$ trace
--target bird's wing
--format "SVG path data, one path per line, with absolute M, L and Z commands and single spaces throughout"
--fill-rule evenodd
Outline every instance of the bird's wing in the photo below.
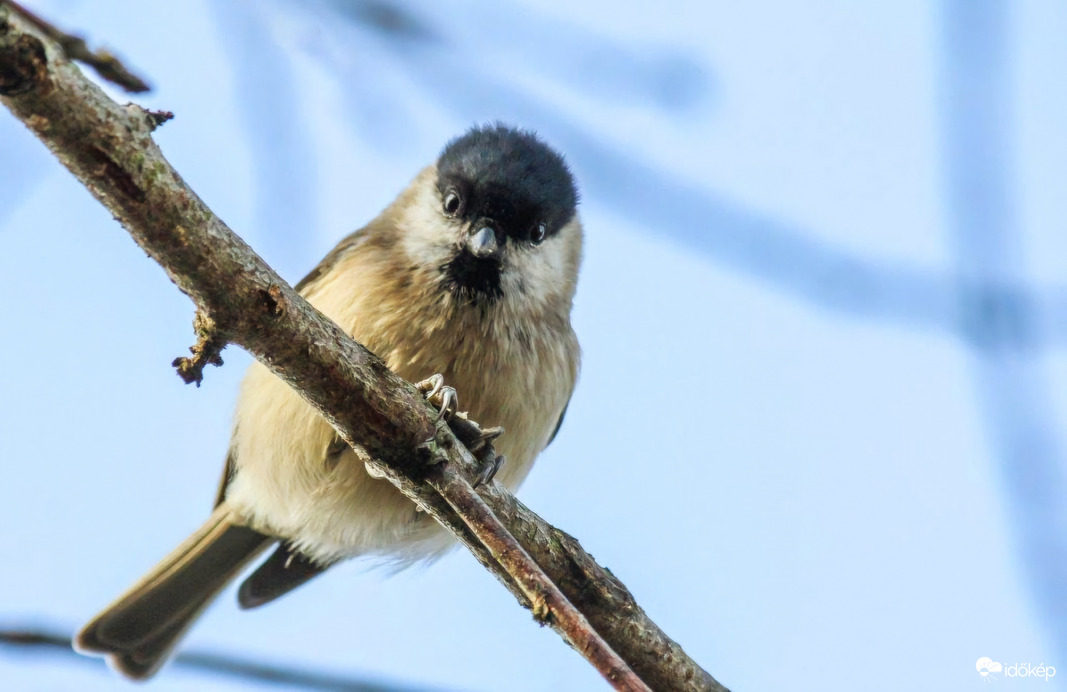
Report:
M 238 595 L 239 604 L 244 608 L 253 608 L 275 599 L 309 580 L 328 567 L 316 564 L 294 551 L 283 542 L 275 552 L 243 582 Z M 333 267 L 346 253 L 358 246 L 367 235 L 365 226 L 342 239 L 309 273 L 293 287 L 301 295 Z M 219 507 L 225 499 L 228 486 L 236 470 L 236 461 L 232 446 L 228 452 L 215 500 L 215 508 Z
M 554 429 L 548 441 L 545 446 L 546 447 L 552 443 L 556 437 L 561 427 L 566 413 L 569 406 L 570 397 L 564 407 L 559 416 L 558 420 Z
M 304 294 L 306 289 L 327 272 L 337 263 L 342 256 L 356 247 L 368 236 L 367 230 L 368 226 L 364 226 L 341 240 L 309 273 L 293 287 L 299 293 Z
M 268 603 L 297 588 L 324 571 L 333 564 L 320 564 L 311 560 L 287 543 L 282 543 L 239 587 L 237 598 L 241 609 L 252 609 Z
M 367 236 L 367 225 L 344 238 L 304 277 L 294 286 L 294 290 L 302 294 L 337 263 L 341 257 L 359 245 Z M 217 492 L 214 506 L 218 507 L 225 498 L 227 487 L 235 472 L 235 458 L 232 447 L 228 453 Z
M 228 485 L 235 471 L 235 458 L 231 447 L 228 453 L 217 492 L 214 507 L 217 508 L 224 501 Z

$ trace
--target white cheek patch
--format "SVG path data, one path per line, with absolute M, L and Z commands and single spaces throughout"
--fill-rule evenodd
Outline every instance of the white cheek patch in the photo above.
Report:
M 458 234 L 458 229 L 453 222 L 443 215 L 434 181 L 437 175 L 436 168 L 431 166 L 423 170 L 414 186 L 414 196 L 404 208 L 397 222 L 399 235 L 405 253 L 414 265 L 422 267 L 435 267 L 443 265 L 449 261 L 454 250 L 454 240 Z
M 581 226 L 576 214 L 573 219 L 561 228 L 558 232 L 538 246 L 509 248 L 509 257 L 503 268 L 502 277 L 505 300 L 521 303 L 528 307 L 543 308 L 550 302 L 562 298 L 569 298 L 574 289 L 574 282 L 581 251 Z

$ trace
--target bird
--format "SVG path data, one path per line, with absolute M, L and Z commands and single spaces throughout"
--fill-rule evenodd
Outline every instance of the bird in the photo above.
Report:
M 576 182 L 564 157 L 533 132 L 498 122 L 476 125 L 452 140 L 375 219 L 340 241 L 294 289 L 399 375 L 415 383 L 450 416 L 458 395 L 499 456 L 486 459 L 486 474 L 513 491 L 524 480 L 536 458 L 557 434 L 573 392 L 580 368 L 580 347 L 570 320 L 582 254 L 583 233 Z M 276 548 L 238 588 L 238 603 L 244 610 L 269 603 L 345 559 L 369 555 L 402 566 L 443 555 L 455 541 L 390 483 L 369 474 L 365 450 L 345 444 L 316 410 L 262 364 L 254 361 L 244 376 L 235 409 L 233 432 L 214 509 L 207 521 L 147 574 L 79 631 L 73 644 L 80 653 L 105 656 L 111 668 L 136 681 L 152 677 L 171 656 L 184 634 L 225 587 L 272 547 Z

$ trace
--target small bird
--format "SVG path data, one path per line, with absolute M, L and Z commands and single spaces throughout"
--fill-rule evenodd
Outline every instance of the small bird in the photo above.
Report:
M 418 382 L 444 411 L 452 406 L 448 392 L 461 392 L 470 420 L 482 423 L 486 440 L 506 430 L 492 445 L 508 460 L 489 458 L 487 472 L 511 490 L 518 486 L 559 429 L 579 372 L 580 349 L 569 321 L 583 247 L 575 182 L 563 157 L 530 132 L 495 123 L 473 128 L 451 142 L 376 219 L 340 242 L 296 287 L 297 291 L 405 379 Z M 214 511 L 205 524 L 76 635 L 75 646 L 79 652 L 106 655 L 112 667 L 132 679 L 146 679 L 159 670 L 193 622 L 231 580 L 273 544 L 277 549 L 240 586 L 237 599 L 242 608 L 258 607 L 296 588 L 340 560 L 361 555 L 379 556 L 402 565 L 443 554 L 453 543 L 449 535 L 387 481 L 371 477 L 365 468 L 366 452 L 345 445 L 328 423 L 296 392 L 257 361 L 247 370 L 237 404 L 232 439 Z

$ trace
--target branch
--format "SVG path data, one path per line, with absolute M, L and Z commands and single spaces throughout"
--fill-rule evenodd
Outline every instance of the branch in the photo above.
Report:
M 516 581 L 531 605 L 535 619 L 542 623 L 549 623 L 555 617 L 558 628 L 568 641 L 618 689 L 649 690 L 612 648 L 602 644 L 603 640 L 586 619 L 570 602 L 508 531 L 463 477 L 442 463 L 440 479 L 431 479 L 432 485 L 458 514 L 509 575 Z
M 318 673 L 310 670 L 303 670 L 262 663 L 243 658 L 203 651 L 188 651 L 180 653 L 174 658 L 173 665 L 195 670 L 243 679 L 250 679 L 300 688 L 328 692 L 414 692 L 414 688 L 405 687 Z M 70 636 L 39 628 L 0 629 L 0 646 L 32 648 L 54 651 L 86 663 L 103 663 L 102 659 L 94 659 L 76 654 Z M 424 688 L 420 687 L 421 692 L 429 692 Z
M 477 464 L 448 428 L 435 426 L 436 413 L 417 390 L 309 305 L 209 210 L 164 158 L 150 135 L 157 120 L 137 105 L 118 106 L 60 55 L 61 48 L 6 6 L 0 4 L 0 100 L 42 140 L 57 157 L 123 225 L 143 249 L 162 266 L 174 283 L 196 303 L 202 324 L 212 324 L 207 354 L 228 341 L 242 346 L 311 402 L 349 445 L 360 444 L 376 461 L 374 465 L 410 498 L 454 533 L 527 607 L 539 605 L 543 575 L 562 590 L 564 601 L 548 597 L 546 622 L 584 654 L 599 646 L 593 639 L 582 639 L 580 624 L 563 604 L 569 599 L 605 643 L 591 659 L 608 679 L 628 690 L 644 688 L 626 676 L 627 666 L 652 689 L 724 690 L 645 615 L 623 585 L 582 550 L 577 541 L 542 520 L 495 483 L 480 493 L 488 509 L 460 518 L 454 508 L 469 504 L 457 477 L 475 477 Z M 523 550 L 487 548 L 474 535 L 501 534 L 491 523 L 495 515 Z

